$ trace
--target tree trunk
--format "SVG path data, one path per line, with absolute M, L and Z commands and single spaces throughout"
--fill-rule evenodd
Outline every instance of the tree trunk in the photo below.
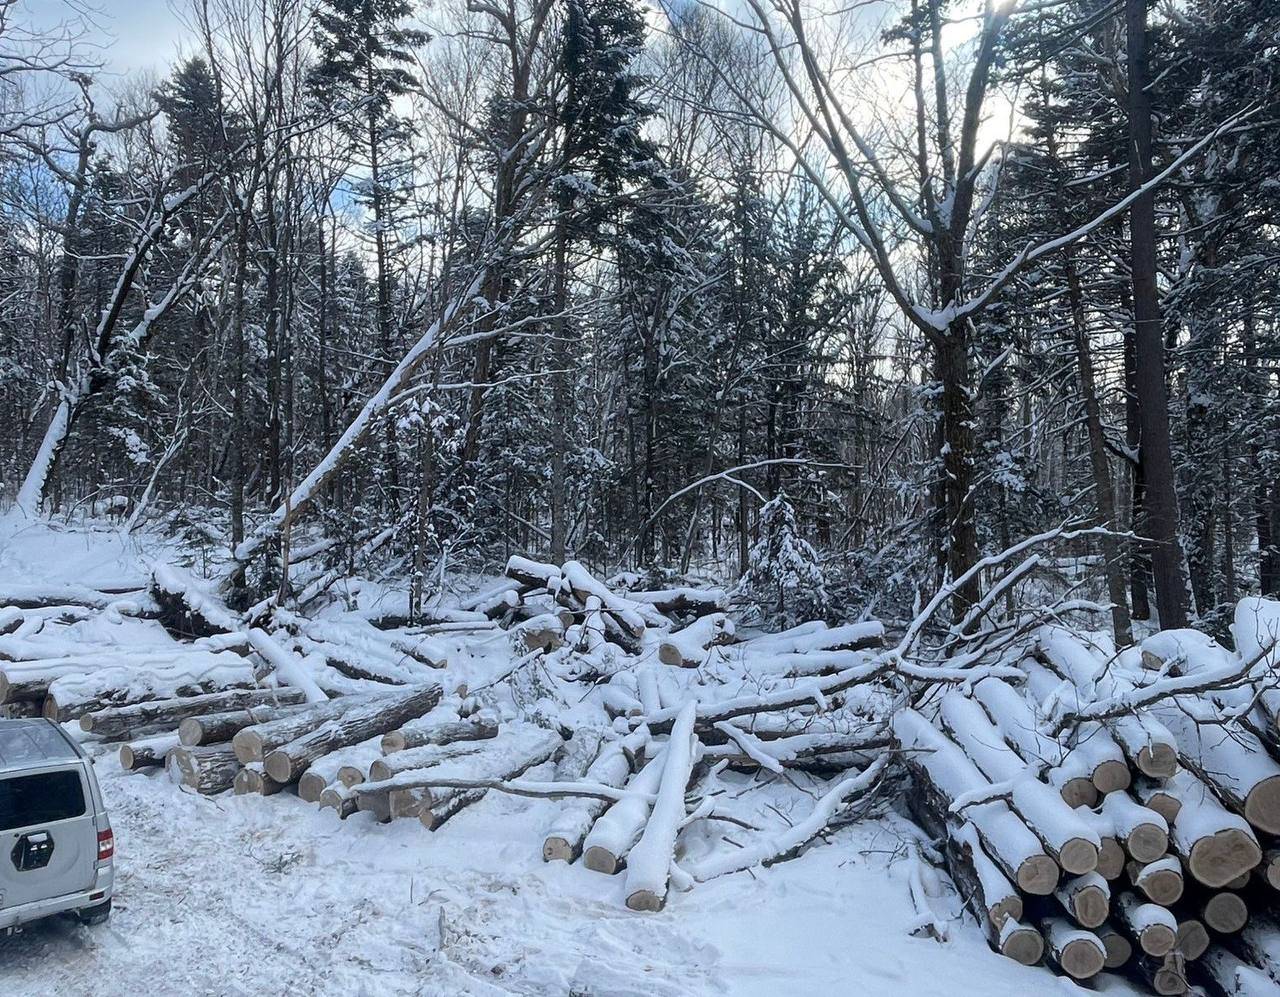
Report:
M 1130 209 L 1131 262 L 1134 317 L 1135 363 L 1135 384 L 1140 414 L 1141 450 L 1145 489 L 1146 534 L 1151 546 L 1152 572 L 1161 629 L 1186 627 L 1185 580 L 1179 534 L 1178 503 L 1172 457 L 1164 363 L 1164 347 L 1157 282 L 1156 237 L 1154 192 L 1149 190 L 1135 199 Z M 1152 178 L 1151 106 L 1148 85 L 1146 0 L 1126 0 L 1127 60 L 1129 107 L 1129 170 L 1131 187 L 1138 189 Z

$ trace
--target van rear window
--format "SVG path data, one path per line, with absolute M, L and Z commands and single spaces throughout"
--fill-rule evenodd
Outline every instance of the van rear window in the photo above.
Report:
M 0 778 L 0 831 L 63 820 L 81 816 L 85 813 L 85 801 L 80 774 L 74 770 L 59 770 L 46 773 Z

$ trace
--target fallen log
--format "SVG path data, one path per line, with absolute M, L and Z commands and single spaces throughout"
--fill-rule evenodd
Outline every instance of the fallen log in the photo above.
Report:
M 344 697 L 319 704 L 309 704 L 304 710 L 266 722 L 245 727 L 235 733 L 231 739 L 240 762 L 262 761 L 266 753 L 315 729 L 324 723 L 338 717 L 358 703 L 367 702 L 369 697 Z
M 1104 946 L 1105 951 L 1104 968 L 1113 970 L 1118 969 L 1126 965 L 1133 956 L 1133 946 L 1126 937 L 1107 924 L 1097 929 L 1095 933 Z
M 238 654 L 211 655 L 219 661 L 201 666 L 189 660 L 165 669 L 142 673 L 131 667 L 109 667 L 81 675 L 67 675 L 56 679 L 49 684 L 42 711 L 46 718 L 62 722 L 79 719 L 89 713 L 108 707 L 122 707 L 160 700 L 166 700 L 240 690 L 248 691 L 257 688 L 257 680 L 251 667 Z
M 312 761 L 333 751 L 400 727 L 409 720 L 422 716 L 439 703 L 443 692 L 438 684 L 431 684 L 402 693 L 388 693 L 354 704 L 339 716 L 325 721 L 318 727 L 271 751 L 264 758 L 264 771 L 277 781 L 288 784 L 296 781 Z
M 371 760 L 368 769 L 369 782 L 385 781 L 403 772 L 427 769 L 446 762 L 482 752 L 485 746 L 483 741 L 462 741 L 442 744 L 429 744 L 386 755 L 381 755 Z
M 127 771 L 136 771 L 146 768 L 165 766 L 167 753 L 178 745 L 178 738 L 172 734 L 163 734 L 134 741 L 121 746 L 119 755 L 121 767 Z
M 429 745 L 440 745 L 460 741 L 482 740 L 494 738 L 499 732 L 499 723 L 495 716 L 478 714 L 464 721 L 436 721 L 425 718 L 414 721 L 384 735 L 381 740 L 381 752 L 387 755 L 397 752 Z
M 237 733 L 246 728 L 301 714 L 312 707 L 304 702 L 294 702 L 287 705 L 262 704 L 188 717 L 179 723 L 178 732 L 180 743 L 191 747 L 231 741 Z M 302 695 L 294 690 L 299 699 Z
M 150 586 L 150 594 L 159 607 L 159 619 L 162 625 L 177 638 L 186 639 L 211 636 L 240 629 L 240 619 L 185 571 L 173 565 L 157 562 L 153 568 Z
M 1168 825 L 1164 818 L 1153 809 L 1140 805 L 1126 793 L 1108 793 L 1102 800 L 1101 815 L 1109 821 L 1116 837 L 1135 860 L 1144 863 L 1152 862 L 1165 855 L 1168 847 Z
M 1244 901 L 1238 894 L 1225 891 L 1219 891 L 1200 898 L 1196 904 L 1201 920 L 1210 928 L 1220 934 L 1233 934 L 1240 931 L 1249 920 L 1249 911 Z
M 612 805 L 596 820 L 583 841 L 583 864 L 590 870 L 608 875 L 616 873 L 621 863 L 641 834 L 651 806 L 649 800 L 658 791 L 663 771 L 664 746 L 654 751 L 640 770 L 625 786 L 636 795 Z
M 239 769 L 235 775 L 233 783 L 233 790 L 235 795 L 259 795 L 266 796 L 273 795 L 284 789 L 284 785 L 273 780 L 262 771 L 259 763 L 251 763 Z
M 1095 872 L 1065 879 L 1055 891 L 1055 896 L 1077 924 L 1084 928 L 1092 929 L 1100 926 L 1108 919 L 1110 903 L 1110 891 L 1106 880 Z
M 1184 955 L 1174 950 L 1159 958 L 1140 956 L 1136 963 L 1139 973 L 1148 983 L 1154 992 L 1159 995 L 1178 995 L 1186 993 L 1189 988 Z
M 976 828 L 968 821 L 953 824 L 946 838 L 947 865 L 960 893 L 993 949 L 1023 965 L 1035 965 L 1043 957 L 1044 939 L 1038 931 L 1021 923 L 1024 911 L 1022 896 L 983 850 Z
M 725 610 L 729 603 L 729 595 L 722 589 L 701 589 L 684 587 L 650 591 L 627 591 L 624 596 L 633 602 L 651 605 L 666 617 L 700 617 Z
M 364 781 L 369 767 L 380 755 L 380 738 L 372 737 L 363 742 L 340 749 L 316 759 L 300 777 L 297 785 L 299 798 L 306 802 L 319 802 L 325 789 L 335 782 L 348 787 Z
M 207 695 L 145 702 L 122 707 L 99 710 L 83 715 L 79 721 L 82 730 L 109 740 L 129 736 L 132 731 L 155 726 L 177 727 L 186 719 L 224 711 L 235 711 L 260 706 L 288 706 L 304 702 L 304 697 L 298 689 L 254 689 L 250 690 L 234 690 Z M 229 734 L 219 740 L 229 740 Z
M 1262 858 L 1261 849 L 1249 824 L 1241 817 L 1224 809 L 1205 784 L 1190 772 L 1182 770 L 1166 783 L 1165 791 L 1177 797 L 1180 805 L 1177 816 L 1170 829 L 1170 845 L 1197 881 L 1211 888 L 1221 888 L 1258 865 Z
M 953 806 L 963 798 L 990 789 L 990 783 L 956 745 L 944 736 L 915 710 L 899 710 L 893 717 L 893 727 L 918 790 L 909 801 L 918 820 L 935 838 L 944 835 Z M 994 800 L 965 807 L 959 816 L 972 822 L 977 829 L 987 852 L 1009 879 L 1026 892 L 1047 897 L 1057 885 L 1060 869 L 1056 861 L 1047 854 L 1041 842 L 1002 800 Z
M 1240 932 L 1224 940 L 1225 944 L 1249 963 L 1260 968 L 1276 982 L 1280 984 L 1280 926 L 1273 913 L 1255 912 Z
M 357 798 L 353 788 L 344 786 L 336 781 L 325 788 L 320 795 L 318 802 L 321 809 L 333 809 L 340 819 L 344 820 L 358 811 Z
M 983 707 L 989 718 L 1026 764 L 1043 769 L 1045 780 L 1058 789 L 1068 805 L 1074 807 L 1091 807 L 1096 804 L 1099 794 L 1091 779 L 1092 768 L 1081 754 L 1072 752 L 1056 741 L 1040 733 L 1037 719 L 1025 697 L 1006 682 L 991 677 L 976 683 L 973 695 Z
M 1208 948 L 1210 944 L 1210 937 L 1204 923 L 1198 919 L 1192 918 L 1179 919 L 1177 933 L 1177 949 L 1187 961 L 1193 961 L 1199 959 Z
M 1096 870 L 1101 842 L 1091 823 L 1081 818 L 1062 798 L 1061 794 L 1029 773 L 1025 764 L 1004 741 L 999 731 L 975 701 L 957 692 L 949 692 L 941 698 L 939 717 L 943 730 L 989 780 L 995 783 L 1008 783 L 1011 787 L 1009 805 L 1041 841 L 1049 855 L 1070 875 L 1080 875 Z
M 1101 940 L 1092 932 L 1074 927 L 1064 918 L 1050 918 L 1042 922 L 1041 927 L 1045 938 L 1047 958 L 1073 979 L 1080 980 L 1090 979 L 1103 969 L 1106 959 L 1106 949 Z
M 731 642 L 734 636 L 734 624 L 723 612 L 704 616 L 683 629 L 667 635 L 659 644 L 658 659 L 664 665 L 687 668 L 697 668 L 707 663 L 710 649 Z
M 1223 723 L 1216 708 L 1207 703 L 1189 696 L 1181 696 L 1175 702 L 1153 707 L 1153 713 L 1177 736 L 1181 761 L 1212 789 L 1227 808 L 1244 817 L 1253 827 L 1271 834 L 1280 834 L 1280 764 L 1273 759 L 1258 739 L 1237 723 Z
M 609 804 L 605 800 L 579 798 L 571 801 L 561 808 L 552 826 L 544 837 L 543 860 L 573 862 L 580 854 L 584 840 L 592 825 Z M 583 778 L 606 786 L 621 787 L 632 772 L 633 761 L 648 741 L 648 733 L 643 728 L 623 738 L 603 743 L 597 756 L 586 769 Z
M 1128 864 L 1127 871 L 1130 882 L 1152 902 L 1167 907 L 1177 902 L 1183 894 L 1185 887 L 1182 865 L 1178 858 L 1173 855 L 1145 864 L 1135 861 Z
M 695 702 L 691 699 L 678 716 L 669 739 L 657 796 L 640 839 L 629 854 L 624 894 L 627 908 L 639 911 L 659 911 L 664 907 L 677 835 L 686 815 L 685 794 L 697 756 L 698 742 L 694 734 Z
M 1174 949 L 1177 941 L 1177 920 L 1168 909 L 1153 903 L 1144 902 L 1131 893 L 1123 893 L 1118 896 L 1114 908 L 1117 915 L 1113 923 L 1127 934 L 1142 952 L 1155 957 L 1162 957 Z
M 1175 821 L 1182 802 L 1178 796 L 1167 789 L 1164 782 L 1142 777 L 1135 780 L 1132 791 L 1138 801 L 1164 818 L 1167 825 L 1171 826 Z
M 1098 792 L 1103 795 L 1128 789 L 1132 781 L 1132 774 L 1124 752 L 1110 731 L 1101 723 L 1090 721 L 1078 724 L 1071 734 L 1071 748 L 1088 770 L 1090 778 Z M 1073 704 L 1078 704 L 1077 690 L 1071 682 L 1034 661 L 1024 661 L 1024 668 L 1027 674 L 1027 690 L 1038 702 L 1051 703 L 1064 699 Z
M 192 748 L 179 745 L 168 752 L 166 767 L 172 781 L 186 790 L 203 795 L 213 795 L 233 787 L 235 776 L 241 767 L 231 746 L 219 745 Z

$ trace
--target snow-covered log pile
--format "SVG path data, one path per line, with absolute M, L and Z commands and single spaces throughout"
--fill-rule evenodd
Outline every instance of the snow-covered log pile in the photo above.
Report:
M 1248 598 L 1239 604 L 1233 628 L 1235 652 L 1194 630 L 1166 631 L 1118 651 L 1106 635 L 1073 633 L 1059 626 L 1040 627 L 1019 664 L 1021 678 L 985 677 L 973 684 L 935 692 L 894 713 L 892 728 L 913 782 L 906 798 L 914 817 L 942 843 L 938 853 L 994 949 L 1025 964 L 1043 961 L 1079 981 L 1107 970 L 1122 971 L 1161 994 L 1181 994 L 1200 983 L 1211 992 L 1230 994 L 1242 966 L 1280 986 L 1280 933 L 1269 916 L 1280 896 L 1273 864 L 1280 861 L 1280 731 L 1277 725 L 1280 604 Z

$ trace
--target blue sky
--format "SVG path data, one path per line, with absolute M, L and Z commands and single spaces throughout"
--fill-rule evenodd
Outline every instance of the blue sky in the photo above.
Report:
M 108 70 L 121 73 L 137 70 L 151 70 L 163 74 L 173 61 L 182 27 L 170 0 L 90 0 L 74 6 L 62 0 L 25 0 L 22 4 L 27 20 L 35 26 L 52 26 L 62 21 L 87 20 L 86 40 L 101 48 L 100 57 Z M 83 19 L 78 12 L 81 8 L 87 12 Z

